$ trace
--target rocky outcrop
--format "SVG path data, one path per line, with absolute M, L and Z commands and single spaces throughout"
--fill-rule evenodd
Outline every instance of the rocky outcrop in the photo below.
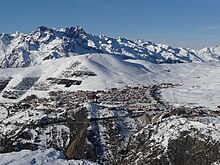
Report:
M 119 37 L 120 38 L 113 38 L 102 35 L 98 36 L 86 33 L 82 27 L 70 27 L 59 29 L 55 29 L 42 26 L 35 31 L 29 34 L 25 34 L 18 32 L 14 34 L 0 34 L 0 68 L 25 67 L 40 64 L 46 60 L 56 59 L 63 57 L 68 57 L 72 55 L 77 55 L 89 53 L 100 53 L 121 55 L 124 58 L 131 58 L 144 59 L 153 63 L 179 63 L 190 62 L 219 61 L 219 47 L 209 48 L 198 51 L 185 48 L 172 48 L 171 46 L 163 44 L 157 44 L 149 41 L 139 40 L 134 41 Z
M 181 132 L 181 135 L 176 140 L 172 140 L 169 142 L 168 151 L 168 156 L 171 163 L 172 164 L 187 165 L 185 164 L 196 165 L 208 165 L 215 162 L 215 161 L 220 160 L 220 143 L 212 139 L 209 135 L 205 135 L 201 134 L 198 131 L 198 137 L 194 137 L 190 136 L 190 131 L 185 131 L 187 132 Z M 199 130 L 194 130 L 197 131 Z
M 162 122 L 147 126 L 139 132 L 131 137 L 130 141 L 127 148 L 128 153 L 122 162 L 124 164 L 142 164 L 155 165 L 159 164 L 168 165 L 199 165 L 208 165 L 220 160 L 220 142 L 218 138 L 220 131 L 214 126 L 209 126 L 200 123 L 188 121 L 187 119 L 181 118 L 172 117 L 161 121 Z

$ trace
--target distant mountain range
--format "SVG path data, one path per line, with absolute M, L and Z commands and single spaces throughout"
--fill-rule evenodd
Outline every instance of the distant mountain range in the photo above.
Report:
M 135 164 L 139 165 L 146 164 L 150 165 L 161 164 L 183 165 L 188 164 L 196 165 L 219 164 L 220 160 L 220 106 L 219 102 L 220 92 L 220 46 L 211 47 L 200 50 L 194 50 L 183 48 L 173 48 L 167 45 L 140 40 L 134 41 L 123 38 L 116 39 L 104 36 L 98 36 L 86 33 L 81 27 L 71 27 L 58 30 L 40 26 L 36 31 L 29 34 L 25 34 L 18 32 L 14 34 L 0 34 L 0 41 L 0 164 L 97 164 Z
M 171 46 L 163 44 L 156 44 L 150 41 L 138 40 L 134 41 L 119 37 L 120 38 L 113 38 L 102 35 L 100 36 L 86 33 L 82 27 L 70 27 L 59 29 L 54 29 L 43 26 L 29 34 L 24 34 L 20 32 L 16 32 L 15 34 L 0 34 L 0 68 L 7 68 L 26 67 L 40 64 L 47 60 L 84 54 L 93 53 L 109 54 L 118 55 L 125 59 L 139 59 L 148 61 L 152 63 L 175 63 L 198 62 L 220 61 L 220 46 L 211 47 L 200 50 L 195 50 L 184 48 L 172 48 Z

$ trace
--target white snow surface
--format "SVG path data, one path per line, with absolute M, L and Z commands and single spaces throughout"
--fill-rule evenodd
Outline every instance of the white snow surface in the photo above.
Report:
M 172 140 L 178 139 L 178 136 L 179 138 L 181 132 L 186 132 L 184 131 L 190 132 L 190 136 L 199 138 L 199 140 L 204 141 L 206 141 L 206 136 L 212 137 L 210 138 L 215 141 L 219 141 L 220 134 L 219 125 L 220 124 L 218 124 L 214 126 L 210 123 L 209 125 L 198 122 L 191 121 L 185 118 L 175 117 L 170 117 L 172 118 L 165 119 L 157 124 L 153 125 L 154 126 L 149 125 L 144 128 L 139 132 L 134 135 L 134 136 L 138 136 L 142 134 L 145 129 L 149 130 L 150 126 L 153 131 L 152 135 L 149 140 L 150 141 L 154 142 L 149 145 L 153 145 L 157 144 L 162 146 L 165 152 L 168 147 L 169 141 Z M 198 135 L 198 132 L 203 135 L 205 136 L 202 136 Z
M 163 99 L 169 102 L 174 105 L 175 104 L 193 106 L 201 106 L 206 107 L 211 110 L 219 110 L 218 106 L 220 105 L 219 102 L 220 94 L 220 73 L 219 68 L 220 70 L 220 64 L 216 62 L 217 63 L 210 63 L 189 64 L 173 65 L 172 65 L 171 69 L 172 77 L 176 78 L 171 82 L 175 82 L 180 84 L 182 86 L 180 86 L 173 88 L 164 89 L 162 93 Z
M 162 99 L 173 105 L 201 106 L 206 107 L 211 110 L 220 110 L 220 105 L 219 101 L 220 97 L 220 46 L 205 48 L 199 51 L 182 48 L 173 48 L 167 45 L 154 43 L 141 40 L 133 41 L 122 38 L 115 39 L 105 36 L 98 36 L 87 34 L 81 27 L 73 28 L 66 28 L 58 30 L 45 27 L 41 27 L 31 34 L 23 34 L 18 32 L 12 35 L 6 34 L 0 35 L 0 68 L 8 68 L 6 69 L 0 69 L 0 78 L 12 78 L 4 89 L 0 94 L 0 102 L 6 103 L 17 102 L 29 95 L 35 94 L 39 97 L 47 97 L 50 91 L 104 90 L 117 87 L 134 86 L 167 83 L 180 84 L 172 88 L 162 89 Z M 159 125 L 158 132 L 151 137 L 161 144 L 166 150 L 169 139 L 176 139 L 181 131 L 185 131 L 195 128 L 205 135 L 209 135 L 215 140 L 219 140 L 220 135 L 219 128 L 219 120 L 215 118 L 202 118 L 200 122 L 189 121 L 188 119 L 174 117 L 164 121 Z M 66 160 L 62 152 L 51 149 L 46 150 L 30 151 L 26 150 L 10 153 L 0 154 L 0 165 L 53 164 L 94 164 L 87 161 Z M 28 111 L 34 115 L 26 120 L 27 112 L 17 112 L 14 117 L 7 118 L 7 110 L 1 106 L 0 113 L 0 121 L 3 123 L 24 123 L 42 118 L 42 114 Z M 9 99 L 3 97 L 4 92 L 11 91 L 16 91 L 16 87 L 27 77 L 35 77 L 39 78 L 32 87 L 26 90 L 21 96 L 16 99 Z M 117 115 L 125 115 L 104 109 L 99 112 L 96 105 L 86 104 L 87 108 L 91 110 L 88 118 L 103 117 L 111 117 Z M 66 88 L 64 85 L 50 82 L 48 78 L 64 79 L 81 81 L 81 85 L 72 85 Z M 0 129 L 3 134 L 7 134 L 11 129 L 9 124 L 7 127 L 1 125 Z M 83 72 L 92 73 L 93 75 L 72 76 L 71 74 L 76 72 Z M 123 123 L 117 122 L 121 129 L 121 134 L 125 135 L 129 133 L 123 127 Z M 188 62 L 181 64 L 154 64 L 157 63 L 168 63 L 173 61 Z M 99 125 L 100 132 L 104 135 L 104 127 Z M 215 125 L 209 124 L 204 124 L 211 119 Z M 136 121 L 124 121 L 132 125 Z M 61 125 L 58 129 L 62 130 L 67 128 Z M 44 86 L 47 90 L 41 90 Z M 41 140 L 47 137 L 42 136 Z
M 55 150 L 56 149 L 48 149 L 44 150 L 36 150 L 38 151 L 23 150 L 19 152 L 15 152 L 9 153 L 0 154 L 0 165 L 34 165 L 32 164 L 39 165 L 81 165 L 83 164 L 94 165 L 95 163 L 84 160 L 83 161 L 79 160 L 66 160 L 64 155 L 63 152 Z
M 38 81 L 34 84 L 40 84 L 40 86 L 47 83 L 46 79 L 51 77 L 56 78 L 63 78 L 63 71 L 91 71 L 97 75 L 95 76 L 67 77 L 69 78 L 67 79 L 83 81 L 80 85 L 73 85 L 68 88 L 63 85 L 51 84 L 48 87 L 48 91 L 43 90 L 43 91 L 31 88 L 17 100 L 11 100 L 2 97 L 2 92 L 0 95 L 0 102 L 15 102 L 31 94 L 35 94 L 41 97 L 46 97 L 49 91 L 65 90 L 69 91 L 86 90 L 98 90 L 102 89 L 104 90 L 116 87 L 134 86 L 161 83 L 171 83 L 180 84 L 180 86 L 173 88 L 164 89 L 162 93 L 163 99 L 172 104 L 204 106 L 212 110 L 218 110 L 220 94 L 220 90 L 219 86 L 220 82 L 220 65 L 218 62 L 196 63 L 174 64 L 153 64 L 144 60 L 136 59 L 125 59 L 118 55 L 100 54 L 86 54 L 84 55 L 62 58 L 50 61 L 45 61 L 43 64 L 26 68 L 22 68 L 0 69 L 0 73 L 1 77 L 12 77 L 12 79 L 3 91 L 13 90 L 14 87 L 21 82 L 24 77 L 39 77 Z M 74 63 L 78 63 L 77 66 L 71 67 Z M 6 115 L 2 111 L 2 115 Z
M 82 27 L 68 27 L 61 29 L 54 29 L 42 26 L 35 31 L 28 34 L 24 34 L 20 32 L 16 32 L 15 34 L 0 34 L 0 68 L 24 67 L 42 64 L 46 60 L 48 60 L 89 53 L 95 53 L 116 54 L 128 58 L 133 58 L 142 59 L 154 63 L 165 63 L 188 62 L 196 62 L 219 61 L 220 53 L 219 46 L 205 48 L 199 51 L 186 48 L 172 48 L 171 46 L 163 44 L 157 44 L 149 41 L 139 40 L 133 41 L 122 37 L 116 38 L 107 37 L 103 35 L 99 36 L 86 33 Z
M 87 90 L 108 89 L 114 87 L 133 86 L 167 82 L 178 83 L 183 85 L 175 88 L 165 90 L 162 94 L 164 99 L 172 104 L 191 105 L 208 107 L 209 109 L 218 110 L 219 102 L 218 104 L 220 90 L 219 86 L 220 82 L 219 77 L 219 65 L 216 61 L 220 60 L 220 45 L 200 50 L 195 50 L 183 48 L 172 48 L 171 46 L 163 44 L 158 44 L 148 41 L 140 40 L 134 41 L 119 37 L 116 39 L 102 35 L 98 36 L 86 33 L 81 27 L 69 27 L 61 29 L 53 29 L 46 27 L 39 27 L 37 30 L 29 34 L 25 34 L 18 32 L 14 34 L 0 34 L 0 68 L 12 68 L 16 67 L 16 69 L 1 69 L 0 72 L 1 77 L 13 77 L 4 91 L 10 90 L 21 82 L 23 77 L 41 77 L 37 83 L 45 82 L 47 78 L 52 77 L 59 78 L 63 76 L 63 71 L 69 67 L 76 62 L 82 63 L 73 69 L 94 72 L 98 76 L 92 76 L 71 78 L 75 80 L 82 80 L 82 84 L 78 85 L 73 85 L 68 89 L 61 85 L 53 85 L 49 86 L 49 90 Z M 19 99 L 21 99 L 32 93 L 36 94 L 43 97 L 47 97 L 47 92 L 38 91 L 31 88 Z M 187 62 L 187 64 L 171 64 L 156 65 L 153 63 L 172 63 L 175 62 Z M 0 101 L 7 102 L 10 100 L 0 97 Z M 20 68 L 18 67 L 28 67 L 28 69 Z M 1 116 L 6 114 L 2 112 Z

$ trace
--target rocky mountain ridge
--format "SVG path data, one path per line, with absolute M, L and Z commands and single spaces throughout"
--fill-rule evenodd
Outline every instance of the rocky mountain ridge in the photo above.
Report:
M 68 27 L 60 29 L 49 28 L 44 26 L 41 26 L 35 31 L 28 34 L 24 34 L 20 32 L 17 32 L 13 34 L 0 34 L 0 68 L 7 68 L 26 67 L 40 64 L 46 60 L 55 59 L 63 57 L 68 57 L 74 55 L 79 55 L 89 53 L 99 53 L 119 55 L 125 58 L 143 59 L 153 63 L 174 63 L 197 62 L 219 61 L 220 57 L 220 50 L 219 46 L 203 49 L 198 51 L 184 48 L 172 48 L 171 46 L 163 44 L 157 44 L 149 41 L 139 40 L 134 41 L 119 37 L 120 38 L 113 38 L 102 35 L 100 36 L 86 33 L 82 27 Z
M 220 164 L 220 139 L 219 86 L 220 79 L 219 46 L 203 49 L 199 51 L 181 48 L 173 48 L 169 46 L 140 40 L 133 41 L 122 38 L 115 39 L 104 36 L 97 36 L 87 33 L 80 27 L 65 28 L 58 30 L 40 26 L 36 31 L 29 34 L 17 33 L 11 35 L 7 34 L 0 35 L 0 69 L 0 88 L 0 164 L 16 164 L 26 162 L 30 164 L 41 164 L 45 163 L 64 164 L 150 164 L 174 164 Z M 171 64 L 169 63 L 184 63 L 182 64 Z M 162 63 L 168 64 L 158 65 Z

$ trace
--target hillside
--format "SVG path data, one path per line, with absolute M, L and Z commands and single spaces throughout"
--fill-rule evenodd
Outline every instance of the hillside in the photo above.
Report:
M 198 51 L 181 48 L 173 48 L 169 46 L 147 42 L 141 40 L 133 41 L 122 38 L 115 39 L 104 36 L 97 36 L 86 33 L 81 27 L 66 28 L 58 30 L 41 27 L 29 34 L 16 33 L 12 35 L 4 34 L 0 36 L 0 62 L 1 66 L 0 73 L 0 165 L 31 164 L 131 164 L 147 164 L 151 165 L 160 164 L 166 165 L 187 164 L 215 165 L 220 163 L 220 140 L 219 135 L 220 121 L 219 100 L 220 96 L 219 87 L 220 79 L 219 46 L 203 49 Z

